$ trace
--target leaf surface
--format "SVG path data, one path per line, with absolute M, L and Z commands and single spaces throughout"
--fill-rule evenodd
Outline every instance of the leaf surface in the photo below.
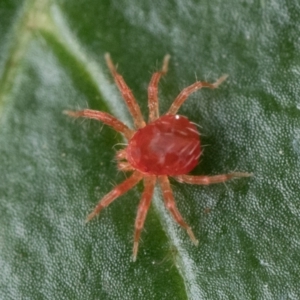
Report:
M 0 211 L 0 299 L 299 299 L 300 239 L 299 169 L 300 165 L 300 44 L 299 33 L 300 7 L 297 1 L 284 2 L 218 1 L 126 1 L 4 1 L 0 5 Z M 169 72 L 160 82 L 160 112 L 165 113 L 180 90 L 197 80 L 214 81 L 223 74 L 229 74 L 229 79 L 216 90 L 203 90 L 192 95 L 178 112 L 200 125 L 204 152 L 193 174 L 209 175 L 227 173 L 234 170 L 252 172 L 253 177 L 210 186 L 186 185 L 171 181 L 178 208 L 200 241 L 198 248 L 192 245 L 185 231 L 174 222 L 164 207 L 161 195 L 157 188 L 145 225 L 137 262 L 131 262 L 132 240 L 136 211 L 143 186 L 139 185 L 118 199 L 102 212 L 98 218 L 85 225 L 85 218 L 100 198 L 128 176 L 116 170 L 114 155 L 124 142 L 122 136 L 98 122 L 89 120 L 72 120 L 62 113 L 66 109 L 90 108 L 110 112 L 131 127 L 132 120 L 105 64 L 104 55 L 110 53 L 120 72 L 135 94 L 143 114 L 147 118 L 147 87 L 152 73 L 159 69 L 165 53 L 171 54 Z

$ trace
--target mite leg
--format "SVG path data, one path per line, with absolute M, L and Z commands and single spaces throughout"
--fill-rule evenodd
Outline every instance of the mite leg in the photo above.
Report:
M 109 114 L 101 111 L 87 109 L 79 111 L 64 111 L 64 113 L 72 117 L 83 117 L 93 119 L 97 119 L 95 120 L 101 121 L 105 124 L 111 127 L 115 130 L 123 134 L 126 138 L 128 140 L 131 138 L 134 133 L 134 131 L 129 128 L 123 123 L 116 118 Z
M 211 176 L 200 176 L 184 175 L 174 176 L 174 177 L 178 182 L 191 184 L 208 185 L 216 183 L 221 183 L 234 178 L 249 177 L 250 177 L 254 174 L 248 173 L 238 172 L 234 172 L 232 173 L 219 175 Z
M 184 228 L 185 228 L 192 241 L 196 246 L 198 245 L 198 241 L 195 237 L 190 227 L 186 224 L 178 210 L 176 206 L 175 200 L 173 196 L 172 190 L 167 176 L 159 176 L 159 180 L 161 187 L 165 204 L 166 207 L 170 212 L 177 223 L 178 223 Z
M 92 213 L 89 214 L 86 220 L 88 222 L 101 212 L 101 210 L 106 207 L 117 198 L 125 193 L 133 187 L 143 178 L 142 174 L 136 171 L 127 179 L 122 183 L 118 185 L 110 192 L 103 197 L 99 202 L 95 208 Z
M 168 62 L 169 64 L 170 55 L 165 55 L 163 62 L 162 70 L 153 74 L 150 82 L 148 88 L 148 97 L 149 117 L 149 122 L 151 122 L 155 120 L 159 117 L 159 113 L 158 92 L 158 84 L 161 77 L 162 76 L 166 74 L 168 70 Z
M 228 76 L 229 75 L 224 75 L 221 77 L 214 83 L 203 82 L 199 81 L 183 89 L 177 97 L 176 97 L 167 114 L 175 115 L 180 107 L 185 102 L 189 95 L 202 88 L 209 88 L 214 89 L 218 87 L 223 81 L 225 81 Z
M 135 222 L 134 243 L 133 250 L 133 261 L 136 261 L 137 254 L 138 250 L 140 234 L 144 226 L 144 224 L 148 210 L 150 206 L 153 194 L 156 178 L 155 176 L 148 176 L 144 178 L 144 190 L 138 207 L 137 214 Z
M 106 53 L 105 56 L 106 62 L 108 66 L 121 93 L 133 118 L 134 122 L 136 128 L 141 128 L 145 126 L 146 124 L 141 113 L 140 108 L 137 103 L 136 100 L 131 91 L 125 82 L 122 76 L 117 72 L 115 67 L 110 57 L 109 53 Z

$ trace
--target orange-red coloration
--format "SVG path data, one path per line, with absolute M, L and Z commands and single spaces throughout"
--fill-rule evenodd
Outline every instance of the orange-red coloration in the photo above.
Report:
M 131 139 L 127 148 L 127 158 L 132 167 L 145 174 L 158 175 L 170 175 L 170 176 L 186 174 L 192 170 L 197 164 L 201 153 L 200 146 L 200 141 L 199 134 L 195 125 L 190 122 L 187 118 L 179 115 L 165 115 L 137 131 Z
M 134 120 L 135 130 L 131 129 L 108 113 L 86 109 L 81 111 L 66 111 L 65 113 L 73 117 L 84 117 L 98 120 L 110 126 L 117 131 L 123 134 L 128 141 L 128 146 L 116 154 L 119 169 L 123 171 L 132 171 L 132 175 L 122 183 L 117 186 L 100 200 L 93 212 L 88 215 L 87 222 L 95 217 L 102 209 L 106 207 L 117 198 L 125 193 L 143 179 L 144 183 L 144 189 L 138 209 L 135 224 L 133 255 L 133 262 L 137 256 L 140 234 L 143 228 L 147 213 L 150 206 L 156 181 L 160 184 L 165 205 L 177 222 L 186 230 L 192 241 L 196 246 L 198 242 L 191 229 L 184 220 L 177 208 L 168 177 L 171 176 L 176 180 L 184 183 L 204 185 L 223 182 L 233 178 L 248 177 L 252 174 L 239 172 L 212 176 L 199 176 L 185 175 L 196 166 L 201 153 L 200 142 L 200 136 L 195 125 L 189 121 L 186 117 L 175 114 L 190 94 L 203 87 L 207 87 L 213 89 L 218 87 L 228 76 L 222 76 L 214 84 L 198 81 L 184 89 L 175 99 L 168 112 L 163 116 L 159 117 L 158 86 L 160 78 L 167 72 L 170 55 L 165 56 L 161 71 L 153 73 L 148 89 L 149 125 L 145 122 L 138 105 L 131 91 L 126 84 L 123 78 L 117 71 L 109 55 L 106 53 L 106 62 Z

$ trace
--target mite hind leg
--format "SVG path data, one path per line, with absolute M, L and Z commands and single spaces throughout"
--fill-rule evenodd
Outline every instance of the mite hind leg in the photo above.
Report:
M 254 174 L 243 172 L 233 172 L 233 173 L 217 175 L 213 176 L 202 176 L 184 175 L 174 176 L 174 177 L 178 182 L 192 184 L 207 185 L 224 182 L 234 178 L 250 177 Z
M 229 75 L 224 75 L 218 79 L 215 83 L 213 83 L 198 81 L 191 85 L 183 89 L 180 93 L 175 99 L 173 103 L 167 113 L 168 114 L 175 115 L 184 102 L 186 101 L 189 96 L 189 95 L 202 88 L 209 88 L 214 89 L 218 87 L 223 81 L 225 81 L 228 76 Z

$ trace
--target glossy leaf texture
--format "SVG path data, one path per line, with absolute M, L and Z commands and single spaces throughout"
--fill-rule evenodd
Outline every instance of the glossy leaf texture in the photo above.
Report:
M 298 1 L 203 1 L 179 0 L 155 1 L 80 0 L 76 1 L 56 0 L 2 0 L 0 6 L 0 299 L 300 299 L 299 273 L 300 267 L 300 222 L 300 5 Z M 105 64 L 104 55 L 110 53 L 135 95 L 146 118 L 147 114 L 147 87 L 152 73 L 158 69 L 166 52 L 172 56 L 169 71 L 160 84 L 160 111 L 165 112 L 181 89 L 198 79 L 213 81 L 225 74 L 229 74 L 229 79 L 216 90 L 202 90 L 192 95 L 179 112 L 200 126 L 204 148 L 200 163 L 192 173 L 209 175 L 240 171 L 253 172 L 253 177 L 205 187 L 181 184 L 171 180 L 178 207 L 200 242 L 198 247 L 193 246 L 185 231 L 176 224 L 165 209 L 159 188 L 156 193 L 145 224 L 137 262 L 131 262 L 133 233 L 136 210 L 143 187 L 139 185 L 105 209 L 97 219 L 85 225 L 85 218 L 100 198 L 128 176 L 116 170 L 114 155 L 124 142 L 122 136 L 97 121 L 71 119 L 62 113 L 66 109 L 92 108 L 109 112 L 132 127 L 130 116 Z

